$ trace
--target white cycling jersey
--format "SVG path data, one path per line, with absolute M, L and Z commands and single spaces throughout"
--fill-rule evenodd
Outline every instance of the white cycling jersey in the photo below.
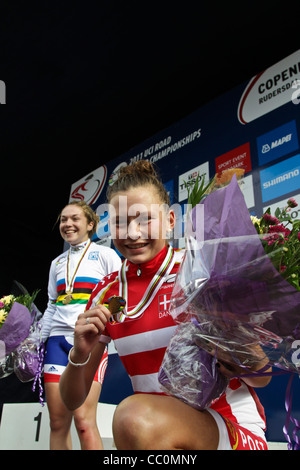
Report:
M 42 338 L 44 342 L 50 336 L 72 336 L 74 332 L 75 323 L 79 314 L 84 312 L 86 305 L 93 290 L 100 280 L 106 275 L 119 269 L 121 262 L 120 258 L 114 250 L 108 247 L 102 246 L 88 240 L 80 244 L 70 248 L 52 261 L 49 274 L 48 291 L 48 304 L 43 316 L 42 329 Z M 66 298 L 69 291 L 71 297 Z

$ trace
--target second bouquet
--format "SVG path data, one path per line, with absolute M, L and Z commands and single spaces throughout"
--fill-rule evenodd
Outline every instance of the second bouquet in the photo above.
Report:
M 199 409 L 207 408 L 226 388 L 226 381 L 215 366 L 216 360 L 225 362 L 227 366 L 240 367 L 243 374 L 247 374 L 264 360 L 266 367 L 274 366 L 293 372 L 300 372 L 300 362 L 295 353 L 300 335 L 300 292 L 283 277 L 272 261 L 272 257 L 278 257 L 278 250 L 284 250 L 281 245 L 271 252 L 266 252 L 262 242 L 266 240 L 266 233 L 259 234 L 252 221 L 235 174 L 229 185 L 212 192 L 193 208 L 188 215 L 186 230 L 186 250 L 184 260 L 177 277 L 171 301 L 170 313 L 180 326 L 170 344 L 161 367 L 160 380 L 163 389 Z M 199 379 L 190 382 L 187 390 L 184 378 L 184 367 L 190 371 L 199 368 L 196 364 L 202 362 L 202 376 L 198 372 L 193 376 Z M 181 332 L 188 329 L 189 340 L 193 342 L 193 356 L 186 354 L 183 347 L 187 343 Z M 174 358 L 175 345 L 181 351 L 180 360 L 176 362 Z M 207 380 L 207 370 L 211 371 Z

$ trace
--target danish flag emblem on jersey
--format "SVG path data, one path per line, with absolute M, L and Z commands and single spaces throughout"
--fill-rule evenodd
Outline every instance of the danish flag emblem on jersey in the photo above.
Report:
M 170 305 L 171 293 L 167 293 L 165 294 L 159 295 L 158 299 L 159 305 L 159 312 L 164 312 L 168 310 Z

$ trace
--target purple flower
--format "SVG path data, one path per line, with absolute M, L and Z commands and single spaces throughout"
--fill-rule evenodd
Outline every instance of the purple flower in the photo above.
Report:
M 298 239 L 300 242 L 300 232 L 298 232 Z

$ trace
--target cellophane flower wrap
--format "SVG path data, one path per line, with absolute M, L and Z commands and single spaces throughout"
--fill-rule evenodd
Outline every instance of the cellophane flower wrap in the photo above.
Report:
M 14 372 L 22 382 L 33 380 L 38 370 L 38 363 L 40 360 L 40 353 L 41 339 L 39 322 L 37 318 L 39 311 L 33 303 L 39 291 L 35 291 L 32 295 L 26 293 L 16 297 L 12 294 L 5 296 L 0 299 L 0 342 L 1 346 L 0 355 L 0 379 Z
M 38 373 L 41 373 L 41 353 L 43 353 L 43 344 L 41 338 L 41 324 L 38 322 L 32 325 L 28 337 L 22 341 L 16 349 L 13 354 L 14 359 L 13 364 L 14 368 L 14 372 L 21 382 L 28 382 L 35 379 Z
M 281 246 L 272 253 L 266 253 L 263 244 L 267 234 L 259 234 L 252 221 L 236 177 L 234 175 L 230 184 L 211 193 L 190 211 L 186 226 L 186 249 L 184 258 L 175 283 L 170 306 L 170 314 L 180 326 L 168 348 L 160 370 L 160 381 L 164 390 L 199 409 L 205 408 L 225 390 L 226 383 L 215 370 L 211 375 L 212 380 L 190 382 L 191 386 L 196 385 L 193 395 L 195 402 L 186 399 L 184 387 L 179 390 L 182 382 L 178 372 L 184 365 L 186 369 L 192 356 L 185 356 L 185 341 L 180 332 L 185 324 L 192 325 L 192 336 L 195 347 L 193 353 L 195 362 L 198 349 L 198 360 L 213 366 L 214 356 L 225 357 L 227 363 L 240 366 L 248 373 L 250 368 L 262 360 L 262 354 L 255 354 L 258 348 L 268 360 L 268 364 L 293 372 L 300 370 L 300 363 L 295 360 L 295 341 L 300 339 L 300 292 L 283 278 L 272 262 L 272 256 L 276 257 Z M 177 362 L 169 360 L 174 350 L 174 342 L 179 352 Z M 202 389 L 209 387 L 212 393 L 205 392 L 206 401 L 196 401 L 198 397 L 204 396 Z M 218 380 L 221 385 L 216 393 L 215 385 Z M 196 368 L 194 363 L 190 363 L 190 368 Z

